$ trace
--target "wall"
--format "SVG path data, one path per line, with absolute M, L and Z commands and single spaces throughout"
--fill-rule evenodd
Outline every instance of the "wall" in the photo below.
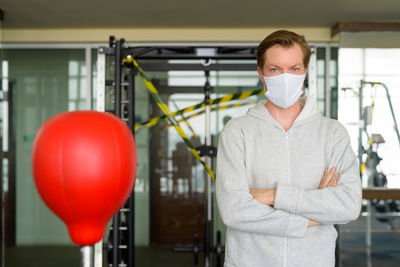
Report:
M 270 33 L 281 28 L 196 28 L 192 29 L 188 28 L 131 28 L 127 29 L 115 28 L 108 28 L 102 29 L 98 28 L 92 29 L 85 29 L 80 28 L 76 29 L 3 29 L 3 42 L 8 43 L 39 42 L 106 42 L 111 34 L 119 38 L 124 38 L 129 42 L 220 42 L 258 42 Z M 318 27 L 302 28 L 299 27 L 295 28 L 288 28 L 288 30 L 292 30 L 304 35 L 309 42 L 326 42 L 331 41 L 331 31 L 329 27 Z
M 75 96 L 80 96 L 85 89 L 81 80 L 85 80 L 83 74 L 76 75 L 76 68 L 72 69 L 71 66 L 79 67 L 79 62 L 84 65 L 84 50 L 5 50 L 3 59 L 9 61 L 9 74 L 10 80 L 14 81 L 14 95 L 15 107 L 13 117 L 16 129 L 16 238 L 17 245 L 47 244 L 61 244 L 70 243 L 66 227 L 44 204 L 40 198 L 35 188 L 32 175 L 31 162 L 32 143 L 35 135 L 41 124 L 50 117 L 60 112 L 67 110 L 73 101 L 76 105 Z

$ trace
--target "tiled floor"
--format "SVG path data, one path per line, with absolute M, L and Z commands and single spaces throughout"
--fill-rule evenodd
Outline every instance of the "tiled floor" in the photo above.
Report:
M 80 253 L 78 247 L 36 246 L 34 247 L 28 247 L 6 248 L 6 267 L 80 267 Z M 341 257 L 341 267 L 367 267 L 367 256 L 365 244 L 365 217 L 341 227 L 342 232 L 340 245 Z M 177 253 L 172 252 L 171 248 L 165 247 L 137 247 L 135 251 L 136 255 L 136 267 L 188 267 L 193 266 L 193 254 Z M 394 232 L 386 233 L 373 233 L 372 237 L 371 260 L 371 266 L 380 267 L 396 267 L 400 266 L 400 233 Z M 388 224 L 373 220 L 372 225 L 373 229 L 386 231 L 389 230 Z M 394 221 L 395 230 L 400 230 L 400 218 Z M 200 262 L 198 266 L 203 266 L 200 254 Z
M 342 267 L 374 266 L 379 267 L 384 266 L 382 267 L 400 266 L 400 218 L 393 220 L 394 231 L 392 231 L 388 223 L 384 223 L 377 220 L 371 220 L 373 232 L 371 237 L 372 245 L 370 252 L 370 265 L 368 265 L 368 251 L 365 244 L 366 236 L 365 232 L 366 228 L 366 217 L 361 217 L 357 220 L 341 227 L 342 235 L 341 233 L 340 252 Z

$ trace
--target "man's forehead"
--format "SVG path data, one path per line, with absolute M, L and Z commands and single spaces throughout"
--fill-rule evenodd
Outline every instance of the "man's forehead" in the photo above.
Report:
M 298 44 L 293 45 L 289 47 L 285 47 L 280 45 L 275 45 L 265 51 L 264 56 L 264 62 L 267 64 L 274 64 L 275 61 L 279 61 L 283 60 L 286 61 L 291 60 L 289 61 L 293 64 L 302 64 L 303 60 L 303 52 Z
M 267 49 L 264 53 L 266 55 L 274 51 L 297 51 L 301 53 L 302 55 L 302 50 L 299 44 L 295 43 L 289 46 L 283 46 L 279 44 L 276 44 Z

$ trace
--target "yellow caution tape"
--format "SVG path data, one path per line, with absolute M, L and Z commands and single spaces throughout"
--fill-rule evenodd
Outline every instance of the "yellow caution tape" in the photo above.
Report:
M 211 111 L 228 109 L 230 108 L 234 108 L 247 105 L 254 104 L 257 102 L 255 101 L 249 101 L 247 102 L 241 102 L 233 104 L 226 105 L 222 106 L 214 107 L 211 108 Z M 205 110 L 201 110 L 201 111 L 195 113 L 183 118 L 184 119 L 178 120 L 178 124 L 179 123 L 185 120 L 186 121 L 193 118 L 205 113 Z M 162 129 L 164 130 L 168 129 L 171 125 L 172 124 L 168 124 Z
M 361 171 L 360 169 L 361 173 L 362 174 L 363 174 L 366 168 L 366 164 L 364 163 L 362 163 L 361 166 Z
M 198 138 L 198 136 L 194 130 L 191 126 L 187 119 L 183 116 L 183 113 L 182 116 L 181 114 L 182 118 L 182 119 L 178 121 L 178 124 L 182 122 L 182 121 L 185 122 L 186 126 L 188 127 L 191 132 L 193 136 L 193 137 Z M 178 107 L 175 101 L 172 101 L 176 109 L 178 109 Z M 172 124 L 167 124 L 170 125 Z
M 129 58 L 130 60 L 138 71 L 139 75 L 144 83 L 147 89 L 149 90 L 157 104 L 161 110 L 165 115 L 169 121 L 174 127 L 183 140 L 197 160 L 203 165 L 213 180 L 215 180 L 215 174 L 211 169 L 201 158 L 196 149 L 177 122 L 173 114 L 168 107 L 163 101 L 159 95 L 158 91 L 153 84 L 147 77 L 137 62 L 134 58 Z
M 210 105 L 215 105 L 224 103 L 229 102 L 235 100 L 240 100 L 245 99 L 251 96 L 258 95 L 263 95 L 264 93 L 264 89 L 258 89 L 260 90 L 255 90 L 245 91 L 240 93 L 228 94 L 222 97 L 210 100 Z M 135 124 L 134 128 L 135 132 L 144 127 L 149 128 L 154 126 L 161 121 L 166 119 L 166 115 L 163 116 L 155 117 L 143 122 L 137 123 Z M 198 109 L 204 108 L 205 106 L 204 102 L 202 102 L 177 111 L 176 111 L 171 114 L 174 116 L 179 115 L 191 112 Z

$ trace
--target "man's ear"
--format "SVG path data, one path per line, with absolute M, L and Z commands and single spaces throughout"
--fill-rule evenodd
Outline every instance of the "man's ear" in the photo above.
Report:
M 257 67 L 257 70 L 259 77 L 264 84 L 264 79 L 263 76 L 264 78 L 262 71 L 260 67 Z
M 266 91 L 267 87 L 265 83 L 264 76 L 260 67 L 257 67 L 257 71 L 260 79 L 261 81 L 264 85 L 264 88 Z
M 257 67 L 257 71 L 258 73 L 260 78 L 263 78 L 263 76 L 261 68 L 259 66 Z

